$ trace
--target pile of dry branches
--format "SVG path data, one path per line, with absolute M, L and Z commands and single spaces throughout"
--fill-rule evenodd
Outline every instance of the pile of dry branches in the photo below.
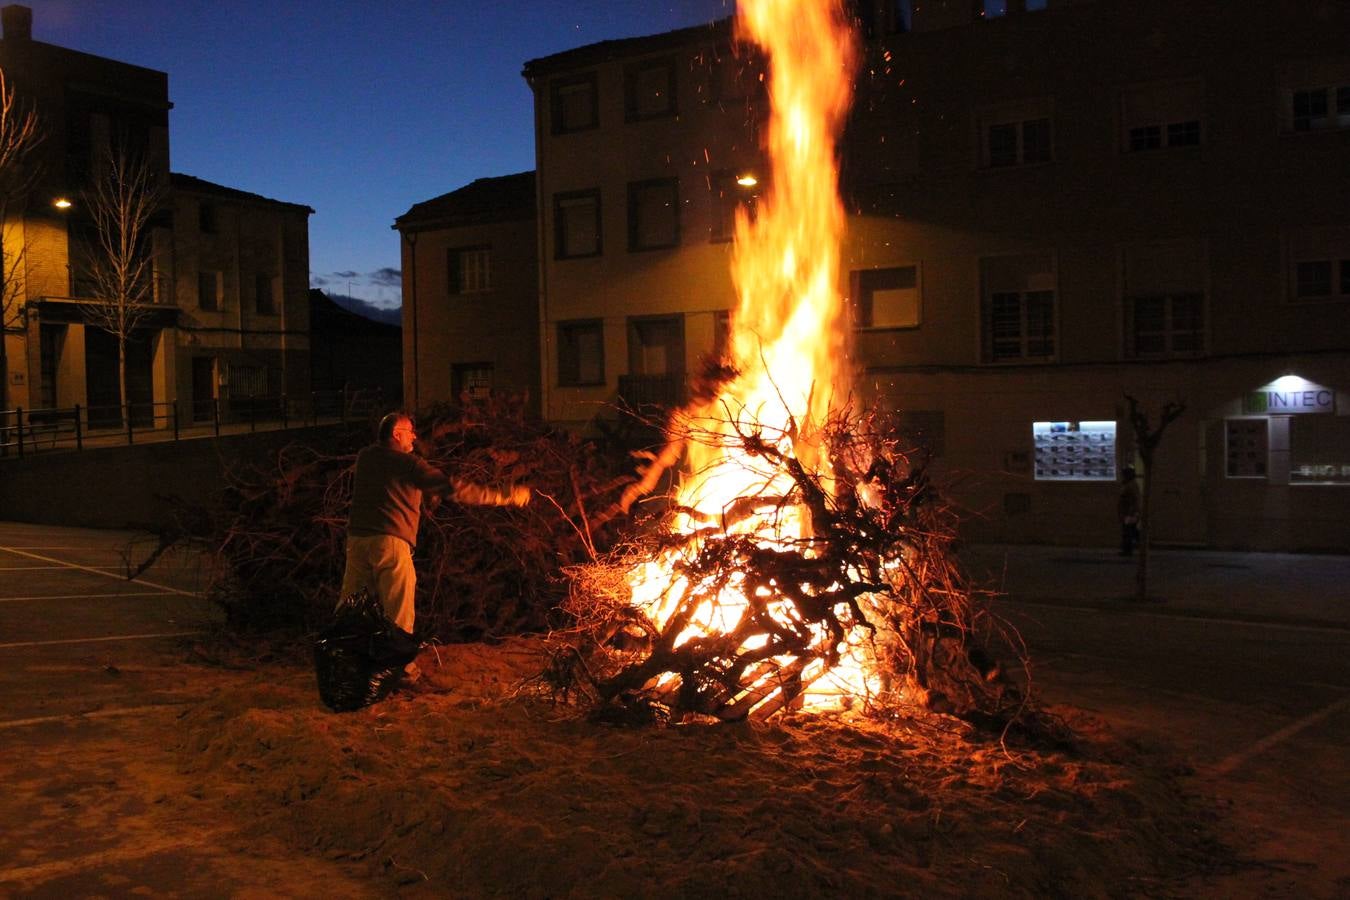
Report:
M 534 490 L 535 500 L 526 508 L 462 506 L 449 501 L 424 514 L 415 560 L 418 571 L 418 637 L 461 641 L 545 629 L 558 624 L 557 608 L 568 591 L 559 572 L 607 550 L 614 527 L 588 523 L 582 506 L 602 507 L 631 480 L 605 455 L 573 436 L 527 421 L 517 401 L 498 399 L 481 404 L 434 407 L 416 414 L 422 456 L 452 477 L 487 485 L 525 484 Z M 310 628 L 323 621 L 335 605 L 344 567 L 346 530 L 356 452 L 371 440 L 372 430 L 361 429 L 336 446 L 320 448 L 295 444 L 283 449 L 267 468 L 252 466 L 232 472 L 223 515 L 210 542 L 219 556 L 218 576 L 212 592 L 236 627 L 266 628 L 290 625 Z
M 686 422 L 671 442 L 735 444 L 760 466 L 790 474 L 789 489 L 735 499 L 716 517 L 686 515 L 700 524 L 677 531 L 669 526 L 684 510 L 671 508 L 666 527 L 642 542 L 625 545 L 600 562 L 575 568 L 567 609 L 579 625 L 560 639 L 545 681 L 558 694 L 583 697 L 601 711 L 662 717 L 701 714 L 728 719 L 765 716 L 798 703 L 811 671 L 838 664 L 844 642 L 861 643 L 878 676 L 877 689 L 857 699 L 872 713 L 923 707 L 991 725 L 1010 722 L 1024 707 L 1023 697 L 992 659 L 1021 649 L 1015 636 L 990 615 L 959 569 L 953 551 L 956 517 L 933 489 L 925 456 L 905 447 L 880 416 L 836 415 L 808 442 L 829 456 L 830 483 L 801 464 L 790 448 L 803 446 L 802 435 L 766 433 L 759 425 L 737 425 L 728 438 Z M 632 603 L 630 580 L 640 563 L 663 559 L 673 606 L 660 624 Z M 733 531 L 748 516 L 775 518 L 794 506 L 809 514 L 808 536 L 784 542 Z M 688 636 L 688 626 L 724 597 L 729 585 L 748 607 L 731 630 Z

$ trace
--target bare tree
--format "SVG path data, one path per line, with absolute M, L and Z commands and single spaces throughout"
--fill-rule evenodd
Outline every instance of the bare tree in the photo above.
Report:
M 1125 398 L 1129 406 L 1129 415 L 1136 449 L 1143 467 L 1143 484 L 1139 520 L 1139 553 L 1136 572 L 1136 600 L 1144 601 L 1148 600 L 1148 585 L 1150 509 L 1150 499 L 1153 481 L 1152 474 L 1156 451 L 1164 432 L 1171 423 L 1183 414 L 1186 408 L 1184 403 L 1169 401 L 1164 404 L 1157 427 L 1152 427 L 1149 414 L 1141 408 L 1137 398 L 1127 394 Z
M 34 151 L 44 137 L 36 111 L 30 106 L 19 101 L 4 72 L 0 69 L 0 409 L 8 406 L 8 360 L 6 356 L 6 335 L 23 329 L 25 321 L 23 269 L 26 255 L 26 243 L 22 217 L 24 207 L 38 174 Z
M 164 180 L 145 155 L 133 153 L 122 140 L 103 157 L 83 201 L 93 222 L 93 245 L 86 257 L 87 274 L 98 296 L 83 309 L 88 323 L 111 334 L 117 340 L 119 385 L 126 428 L 131 429 L 130 401 L 127 383 L 127 343 L 153 310 L 154 262 L 150 221 L 166 197 Z

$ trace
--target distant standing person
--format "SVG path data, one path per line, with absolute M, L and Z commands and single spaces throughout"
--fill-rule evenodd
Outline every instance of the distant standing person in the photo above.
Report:
M 341 594 L 344 598 L 365 587 L 378 597 L 392 622 L 407 633 L 414 632 L 416 574 L 411 556 L 417 540 L 424 492 L 438 499 L 444 495 L 463 504 L 524 506 L 530 499 L 530 489 L 519 485 L 505 492 L 451 478 L 413 453 L 416 434 L 410 416 L 396 412 L 381 419 L 377 442 L 361 450 L 357 457 L 346 547 L 346 562 Z M 420 674 L 414 662 L 405 671 L 405 678 L 414 682 Z
M 1132 556 L 1140 537 L 1139 521 L 1141 510 L 1141 496 L 1135 470 L 1132 466 L 1125 466 L 1122 470 L 1120 491 L 1117 510 L 1121 526 L 1121 546 L 1120 555 L 1125 556 Z

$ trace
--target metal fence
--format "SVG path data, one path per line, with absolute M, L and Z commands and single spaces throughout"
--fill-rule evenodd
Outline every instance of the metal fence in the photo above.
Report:
M 383 410 L 383 398 L 379 389 L 319 391 L 299 396 L 283 394 L 219 400 L 154 402 L 53 408 L 0 410 L 0 456 L 19 456 L 58 450 L 81 450 L 102 447 L 206 437 L 362 420 Z

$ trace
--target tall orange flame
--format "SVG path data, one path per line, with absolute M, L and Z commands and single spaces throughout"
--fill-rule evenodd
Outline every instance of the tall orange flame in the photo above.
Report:
M 732 273 L 738 296 L 728 361 L 738 373 L 711 403 L 679 413 L 677 430 L 698 435 L 687 446 L 688 472 L 677 494 L 681 506 L 696 512 L 679 517 L 672 527 L 687 532 L 703 522 L 723 520 L 726 530 L 752 534 L 766 546 L 789 543 L 810 533 L 807 510 L 772 507 L 763 516 L 726 522 L 726 510 L 748 498 L 785 496 L 793 485 L 790 475 L 747 453 L 741 436 L 752 432 L 793 458 L 829 485 L 828 461 L 814 441 L 835 397 L 847 393 L 849 372 L 847 333 L 837 283 L 844 214 L 837 190 L 836 137 L 850 104 L 855 45 L 838 0 L 739 0 L 737 38 L 758 44 L 768 57 L 771 109 L 766 145 L 771 163 L 770 193 L 754 222 L 738 211 Z M 672 558 L 645 564 L 632 574 L 633 601 L 662 626 L 689 586 L 671 582 Z M 744 608 L 731 587 L 696 616 L 690 634 L 728 630 Z M 861 671 L 845 678 L 847 691 L 864 691 Z

